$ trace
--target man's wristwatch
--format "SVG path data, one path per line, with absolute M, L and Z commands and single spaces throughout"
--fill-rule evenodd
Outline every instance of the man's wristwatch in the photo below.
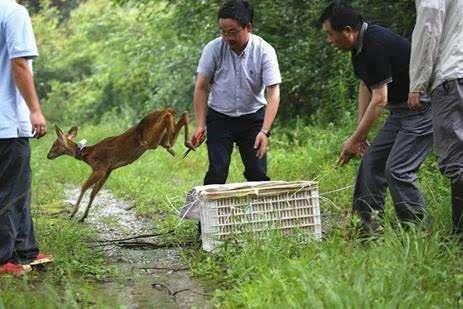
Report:
M 259 131 L 261 132 L 268 137 L 272 136 L 271 135 L 271 130 L 269 129 L 270 130 L 262 129 Z

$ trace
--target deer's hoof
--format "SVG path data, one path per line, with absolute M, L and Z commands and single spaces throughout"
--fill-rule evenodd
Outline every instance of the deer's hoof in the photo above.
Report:
M 79 223 L 83 223 L 85 221 L 85 217 L 83 217 L 78 220 Z
M 167 148 L 168 153 L 175 157 L 176 153 L 175 152 L 172 148 Z
M 194 150 L 196 150 L 194 146 L 191 142 L 192 141 L 186 141 L 185 143 L 185 147 L 189 148 L 188 149 L 196 151 Z

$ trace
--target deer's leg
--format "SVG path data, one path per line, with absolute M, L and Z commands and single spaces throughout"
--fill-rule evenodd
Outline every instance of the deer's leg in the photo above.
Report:
M 180 131 L 183 126 L 184 128 L 184 143 L 186 147 L 190 148 L 194 148 L 190 141 L 188 140 L 189 132 L 188 125 L 189 123 L 188 116 L 187 112 L 184 112 L 181 117 L 177 122 L 174 127 L 173 134 L 169 135 L 169 141 L 170 145 L 174 145 L 178 137 Z
M 176 132 L 176 128 L 174 122 L 174 118 L 173 114 L 171 112 L 167 113 L 166 112 L 160 123 L 160 127 L 157 128 L 157 132 L 163 132 L 158 134 L 160 134 L 160 140 L 155 143 L 155 147 L 151 147 L 151 148 L 155 149 L 157 145 L 161 145 L 163 147 L 173 156 L 175 156 L 175 151 L 171 148 L 174 146 L 174 142 L 172 142 L 172 136 L 177 133 Z
M 172 147 L 175 145 L 175 142 L 181 127 L 183 125 L 182 120 L 178 120 L 177 124 L 174 124 L 174 118 L 173 116 L 171 117 L 167 117 L 165 120 L 165 124 L 164 124 L 166 128 L 165 133 L 161 142 L 161 146 L 165 148 L 172 156 L 175 156 L 175 152 Z
M 188 138 L 189 134 L 189 123 L 188 116 L 187 112 L 184 112 L 181 119 L 179 119 L 183 122 L 184 126 L 184 144 L 187 148 L 195 150 L 193 149 L 195 148 L 191 142 Z M 180 127 L 177 129 L 180 130 Z
M 170 143 L 169 139 L 170 139 L 168 134 L 167 131 L 168 130 L 165 130 L 161 141 L 160 144 L 163 148 L 164 148 L 173 156 L 175 156 L 175 152 L 172 147 L 174 145 Z
M 163 121 L 163 127 L 165 127 L 165 133 L 161 142 L 162 146 L 169 150 L 173 147 L 175 142 L 173 142 L 171 137 L 176 133 L 176 128 L 174 124 L 174 119 L 173 115 L 169 113 L 170 114 L 166 114 L 166 116 Z
M 175 157 L 176 153 L 175 152 L 172 148 L 168 148 L 164 146 L 163 146 L 167 151 L 168 153 Z
M 151 123 L 146 123 L 141 129 L 141 139 L 140 144 L 149 149 L 154 149 L 158 146 L 163 144 L 163 140 L 165 144 L 164 147 L 170 148 L 170 144 L 169 146 L 165 136 L 167 134 L 173 129 L 173 125 L 168 124 L 173 121 L 173 116 L 169 113 L 164 113 L 164 114 L 155 119 L 153 119 Z
M 102 187 L 108 178 L 110 174 L 110 171 L 103 174 L 103 175 L 96 183 L 93 187 L 92 191 L 90 195 L 90 199 L 88 204 L 86 208 L 83 216 L 79 220 L 79 222 L 83 222 L 86 218 L 88 215 L 89 209 L 90 209 L 94 199 L 96 195 Z
M 185 112 L 175 125 L 173 132 L 174 133 L 169 136 L 170 141 L 169 141 L 171 145 L 174 145 L 177 139 L 179 133 L 183 125 L 186 129 L 186 134 L 188 134 L 188 119 L 186 113 L 187 112 Z
M 75 215 L 77 213 L 78 209 L 84 194 L 88 189 L 90 187 L 96 183 L 102 176 L 100 172 L 93 171 L 92 173 L 86 181 L 82 186 L 77 202 L 74 206 L 73 210 L 70 217 L 72 219 Z

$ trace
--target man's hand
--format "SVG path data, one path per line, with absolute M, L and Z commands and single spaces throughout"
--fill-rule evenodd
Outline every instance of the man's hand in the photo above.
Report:
M 351 158 L 355 155 L 362 156 L 365 152 L 369 145 L 367 141 L 365 140 L 356 140 L 352 137 L 349 137 L 344 143 L 337 163 L 339 166 L 343 166 L 349 162 Z
M 45 135 L 47 131 L 46 119 L 42 113 L 38 97 L 35 88 L 32 72 L 26 58 L 23 58 L 15 58 L 11 60 L 11 65 L 13 77 L 15 83 L 26 103 L 30 112 L 30 118 L 34 137 L 39 138 Z
M 205 135 L 206 129 L 205 127 L 197 127 L 191 141 L 192 144 L 195 148 L 199 146 L 203 143 L 205 139 Z
M 268 138 L 263 132 L 259 132 L 256 137 L 254 147 L 254 149 L 257 149 L 256 156 L 257 157 L 261 160 L 267 151 L 268 142 Z
M 205 134 L 206 130 L 205 127 L 199 126 L 201 127 L 197 127 L 195 132 L 192 137 L 191 142 L 186 140 L 185 145 L 188 149 L 184 154 L 183 157 L 185 159 L 192 149 L 194 152 L 198 146 L 199 147 L 204 141 L 206 137 Z
M 46 120 L 44 116 L 40 110 L 36 111 L 34 111 L 30 113 L 30 118 L 32 126 L 32 132 L 34 136 L 38 139 L 44 136 L 47 132 L 47 125 Z
M 408 98 L 408 106 L 411 110 L 418 111 L 423 109 L 422 103 L 421 103 L 420 99 L 421 95 L 420 92 L 410 92 Z

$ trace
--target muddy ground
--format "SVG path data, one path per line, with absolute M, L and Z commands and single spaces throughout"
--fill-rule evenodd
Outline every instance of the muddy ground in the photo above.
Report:
M 110 263 L 118 268 L 122 275 L 120 279 L 104 283 L 101 287 L 103 293 L 107 293 L 109 297 L 118 297 L 121 306 L 129 308 L 206 308 L 211 307 L 207 302 L 207 293 L 195 280 L 190 277 L 189 269 L 180 255 L 180 248 L 153 248 L 152 244 L 162 244 L 162 237 L 138 237 L 142 235 L 152 235 L 155 229 L 151 220 L 136 216 L 135 212 L 132 207 L 134 203 L 116 199 L 108 190 L 101 190 L 96 197 L 88 217 L 85 222 L 97 230 L 99 241 L 95 249 L 103 249 Z M 76 201 L 80 190 L 75 187 L 67 186 L 65 190 L 66 201 L 70 208 Z M 88 200 L 83 199 L 81 209 L 85 206 Z M 82 215 L 81 210 L 77 215 L 78 219 Z

